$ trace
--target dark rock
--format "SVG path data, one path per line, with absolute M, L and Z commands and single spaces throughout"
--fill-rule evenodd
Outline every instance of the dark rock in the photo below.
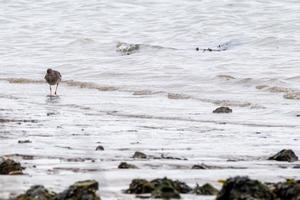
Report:
M 192 191 L 192 190 L 193 189 L 183 182 L 178 181 L 178 180 L 174 181 L 170 179 L 166 178 L 162 178 L 164 179 L 155 179 L 150 182 L 144 179 L 136 179 L 132 180 L 131 185 L 130 183 L 129 189 L 125 190 L 125 193 L 134 194 L 142 194 L 151 193 L 151 197 L 154 198 L 161 198 L 165 199 L 176 198 L 180 198 L 180 193 L 188 193 Z M 143 197 L 145 196 L 140 196 Z
M 0 158 L 0 174 L 5 175 L 14 174 L 12 173 L 18 172 L 22 172 L 23 168 L 22 168 L 20 163 L 13 160 L 9 159 Z
M 132 164 L 128 164 L 127 162 L 121 162 L 118 167 L 120 169 L 135 169 L 139 168 L 137 167 L 136 166 Z
M 175 181 L 174 182 L 175 189 L 180 193 L 184 193 L 182 194 L 188 193 L 192 191 L 192 188 L 185 183 L 183 182 L 181 182 L 177 180 Z
M 219 107 L 212 112 L 214 113 L 232 113 L 232 109 L 231 109 L 228 107 Z
M 44 186 L 38 185 L 33 186 L 23 194 L 22 194 L 18 196 L 13 200 L 100 200 L 99 196 L 96 194 L 96 190 L 98 190 L 98 182 L 97 182 L 93 180 L 88 180 L 84 181 L 81 181 L 77 182 L 72 185 L 66 190 L 58 194 L 56 194 L 53 192 L 47 190 Z
M 284 149 L 282 150 L 276 154 L 270 157 L 269 160 L 284 161 L 293 162 L 298 160 L 298 158 L 294 152 L 290 149 Z
M 281 183 L 279 183 L 275 184 L 275 189 L 272 191 L 275 193 L 276 199 L 289 200 L 299 200 L 300 198 L 300 180 L 296 181 L 292 179 L 290 179 L 285 182 Z
M 147 157 L 147 155 L 141 152 L 137 151 L 137 153 L 136 151 L 132 157 L 133 158 L 142 159 L 146 159 Z
M 203 163 L 199 164 L 197 164 L 192 166 L 192 169 L 209 169 L 209 166 L 208 166 Z
M 104 151 L 104 147 L 100 145 L 96 147 L 96 151 Z
M 21 144 L 26 143 L 33 143 L 29 140 L 20 140 L 17 142 Z
M 188 193 L 192 191 L 192 188 L 187 185 L 186 183 L 178 181 L 179 180 L 174 181 L 165 177 L 166 178 L 160 179 L 155 179 L 150 182 L 154 185 L 155 189 L 156 188 L 162 185 L 168 185 L 173 188 L 180 193 Z
M 214 187 L 210 184 L 207 183 L 205 184 L 201 186 L 200 186 L 197 184 L 193 191 L 194 194 L 201 195 L 217 195 L 219 191 Z
M 298 165 L 293 166 L 294 169 L 300 169 L 300 164 L 296 164 Z
M 15 198 L 15 200 L 54 200 L 55 193 L 51 192 L 48 191 L 44 186 L 40 185 L 37 185 L 33 186 L 23 194 L 20 195 Z
M 160 185 L 157 187 L 155 189 L 151 194 L 151 197 L 154 198 L 171 199 L 171 198 L 174 199 L 180 199 L 181 197 L 178 191 L 174 188 L 169 185 L 163 185 L 165 184 L 161 185 Z
M 53 112 L 49 112 L 48 111 L 47 116 L 55 115 L 55 113 Z
M 233 177 L 235 178 L 230 178 L 226 180 L 223 186 L 216 199 L 219 200 L 271 200 L 273 199 L 273 195 L 269 188 L 264 184 L 256 180 L 252 180 L 247 177 Z
M 151 193 L 154 189 L 154 185 L 148 181 L 144 179 L 133 179 L 129 186 L 129 189 L 125 190 L 125 193 L 134 194 L 138 194 Z
M 83 181 L 79 181 L 70 186 L 70 187 L 61 193 L 57 194 L 54 199 L 55 200 L 100 200 L 100 197 L 96 194 L 96 190 L 97 192 L 99 186 L 97 181 L 93 180 L 87 180 Z

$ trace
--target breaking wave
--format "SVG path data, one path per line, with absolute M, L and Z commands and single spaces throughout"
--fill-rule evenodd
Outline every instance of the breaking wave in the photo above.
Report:
M 112 91 L 127 92 L 132 94 L 133 95 L 137 96 L 160 95 L 164 96 L 169 99 L 172 100 L 194 100 L 203 102 L 207 103 L 211 103 L 220 106 L 246 107 L 248 107 L 251 109 L 261 109 L 266 107 L 254 103 L 229 100 L 220 100 L 200 98 L 186 94 L 182 93 L 171 93 L 167 91 L 140 90 L 136 90 L 128 89 L 120 87 L 108 85 L 104 85 L 98 84 L 91 82 L 85 82 L 70 80 L 66 80 L 61 82 L 61 84 L 64 84 L 71 87 L 75 87 L 85 89 L 95 89 L 95 90 L 107 92 Z M 0 78 L 0 80 L 5 81 L 7 81 L 12 84 L 44 84 L 47 83 L 43 80 L 39 80 L 20 78 Z
M 265 78 L 260 79 L 246 78 L 237 78 L 230 75 L 217 75 L 216 77 L 217 79 L 221 79 L 227 81 L 233 81 L 233 83 L 235 83 L 239 85 L 244 85 L 242 84 L 249 86 L 249 85 L 253 86 L 258 90 L 273 93 L 283 94 L 283 98 L 288 99 L 300 100 L 300 92 L 299 90 L 283 86 L 278 86 L 274 84 L 284 84 L 284 82 L 279 80 L 280 79 L 269 79 Z M 298 80 L 300 77 L 298 76 L 288 78 L 284 80 Z

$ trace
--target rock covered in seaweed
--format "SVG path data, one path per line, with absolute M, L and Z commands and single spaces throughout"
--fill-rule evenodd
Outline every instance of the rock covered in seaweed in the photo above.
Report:
M 201 195 L 217 195 L 219 191 L 214 187 L 210 184 L 207 183 L 205 184 L 201 186 L 200 186 L 197 184 L 193 191 L 194 194 Z
M 276 154 L 270 157 L 269 160 L 284 161 L 293 162 L 298 160 L 298 158 L 296 154 L 290 149 L 284 149 L 282 150 Z
M 100 200 L 100 198 L 96 193 L 99 187 L 98 182 L 94 180 L 86 180 L 84 181 L 79 181 L 70 186 L 70 187 L 61 193 L 57 194 L 54 199 L 55 200 L 96 200 Z
M 76 182 L 63 192 L 56 194 L 55 193 L 48 190 L 43 186 L 41 185 L 37 185 L 33 186 L 23 194 L 20 195 L 13 199 L 14 200 L 100 200 L 100 197 L 95 193 L 98 189 L 98 184 L 99 183 L 94 180 L 87 180 L 83 181 L 80 181 Z
M 274 184 L 275 188 L 273 191 L 274 192 L 277 199 L 288 200 L 299 200 L 300 198 L 300 180 L 296 181 L 292 179 L 288 179 L 290 180 L 286 180 L 286 182 L 281 182 Z
M 43 186 L 41 185 L 35 185 L 29 188 L 25 193 L 20 195 L 15 198 L 15 200 L 54 200 L 55 195 L 56 195 L 55 193 L 48 190 Z
M 151 194 L 152 199 L 153 198 L 157 198 L 168 199 L 172 198 L 176 199 L 180 198 L 180 193 L 190 193 L 193 189 L 183 182 L 181 182 L 177 180 L 172 180 L 165 177 L 166 178 L 159 179 L 155 179 L 151 181 L 148 181 L 144 179 L 133 179 L 129 186 L 129 189 L 125 190 L 125 193 L 134 194 Z
M 216 199 L 219 200 L 273 200 L 273 195 L 270 189 L 264 184 L 259 181 L 250 179 L 247 177 L 241 177 L 237 176 L 237 177 L 227 179 L 224 184 Z
M 175 181 L 171 179 L 168 179 L 167 177 L 160 179 L 155 179 L 150 182 L 153 184 L 155 188 L 160 186 L 163 185 L 168 185 L 173 188 L 180 193 L 188 193 L 192 191 L 192 188 L 187 185 L 186 183 L 176 180 Z
M 180 199 L 181 197 L 179 193 L 175 188 L 170 185 L 166 183 L 163 183 L 155 187 L 154 191 L 151 193 L 151 197 L 154 198 L 171 199 Z
M 133 179 L 129 186 L 129 189 L 125 190 L 125 193 L 132 194 L 138 194 L 151 193 L 154 189 L 154 185 L 148 181 L 144 179 Z
M 17 171 L 19 175 L 21 173 L 22 173 L 23 168 L 22 167 L 20 163 L 15 161 L 11 159 L 0 158 L 0 173 L 1 175 L 5 175 L 16 174 Z

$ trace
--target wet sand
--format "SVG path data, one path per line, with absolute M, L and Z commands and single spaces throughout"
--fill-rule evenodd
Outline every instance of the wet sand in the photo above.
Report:
M 233 113 L 227 114 L 212 114 L 217 104 L 186 98 L 168 98 L 167 94 L 136 95 L 131 91 L 110 90 L 106 91 L 77 87 L 62 82 L 59 97 L 48 97 L 48 86 L 39 81 L 32 83 L 25 82 L 19 83 L 12 83 L 2 80 L 0 84 L 0 88 L 5 88 L 0 97 L 0 138 L 0 155 L 17 160 L 26 168 L 22 176 L 1 176 L 0 187 L 0 196 L 4 199 L 22 192 L 34 184 L 41 184 L 55 191 L 60 191 L 76 181 L 93 178 L 100 183 L 99 195 L 104 199 L 133 199 L 134 195 L 123 194 L 122 190 L 127 189 L 131 180 L 135 178 L 145 178 L 149 179 L 167 177 L 183 181 L 194 187 L 196 183 L 202 184 L 208 182 L 220 189 L 221 185 L 218 180 L 237 175 L 247 175 L 253 178 L 265 181 L 278 181 L 288 178 L 300 179 L 299 170 L 293 167 L 300 164 L 299 161 L 293 163 L 270 161 L 266 159 L 284 148 L 291 148 L 300 156 L 299 133 L 300 127 L 295 115 L 289 115 L 283 122 L 278 114 L 269 115 L 267 109 L 261 108 L 250 109 L 242 106 L 232 106 Z M 125 161 L 136 166 L 140 169 L 117 169 L 119 163 Z M 142 151 L 151 157 L 147 159 L 135 159 L 131 158 L 135 151 Z M 212 167 L 211 169 L 197 170 L 191 169 L 193 165 L 202 163 Z M 187 195 L 183 195 L 183 199 L 214 199 L 214 197 Z M 104 146 L 104 151 L 95 151 L 98 145 Z M 18 143 L 19 140 L 30 140 L 31 143 Z M 166 158 L 158 159 L 162 154 Z M 167 155 L 175 159 L 166 159 Z

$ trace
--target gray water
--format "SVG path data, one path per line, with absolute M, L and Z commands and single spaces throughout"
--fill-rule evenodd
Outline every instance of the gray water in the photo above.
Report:
M 6 198 L 20 193 L 33 184 L 43 184 L 56 191 L 61 191 L 74 181 L 92 178 L 100 182 L 100 195 L 104 199 L 132 199 L 133 195 L 124 195 L 121 190 L 126 189 L 133 178 L 154 178 L 166 176 L 184 181 L 191 185 L 209 182 L 220 188 L 218 180 L 237 175 L 245 175 L 263 180 L 276 181 L 286 178 L 300 178 L 298 169 L 292 168 L 300 162 L 280 163 L 265 159 L 284 148 L 291 148 L 300 156 L 299 131 L 300 69 L 300 1 L 278 1 L 239 1 L 235 0 L 221 1 L 202 0 L 126 1 L 121 0 L 109 1 L 69 1 L 65 0 L 55 1 L 44 0 L 38 1 L 14 1 L 0 0 L 0 118 L 11 120 L 0 124 L 0 155 L 16 159 L 26 167 L 24 176 L 0 176 L 0 197 Z M 43 80 L 47 67 L 61 71 L 63 82 L 58 88 L 59 98 L 48 97 L 49 87 Z M 169 160 L 163 159 L 135 160 L 130 157 L 137 150 L 155 156 L 166 155 L 183 158 L 188 160 Z M 128 55 L 118 51 L 118 42 L 124 45 L 137 44 L 140 48 Z M 217 115 L 211 112 L 218 106 L 230 106 L 234 113 Z M 140 168 L 135 170 L 118 170 L 117 165 L 123 161 L 135 164 Z M 202 171 L 191 170 L 192 165 L 202 163 L 220 168 Z M 198 197 L 186 195 L 184 199 L 213 199 L 213 197 Z M 32 144 L 18 144 L 19 139 L 30 139 Z M 102 152 L 94 150 L 99 143 L 106 149 Z M 26 154 L 34 157 L 28 160 L 23 158 Z M 201 51 L 208 48 L 221 51 Z

